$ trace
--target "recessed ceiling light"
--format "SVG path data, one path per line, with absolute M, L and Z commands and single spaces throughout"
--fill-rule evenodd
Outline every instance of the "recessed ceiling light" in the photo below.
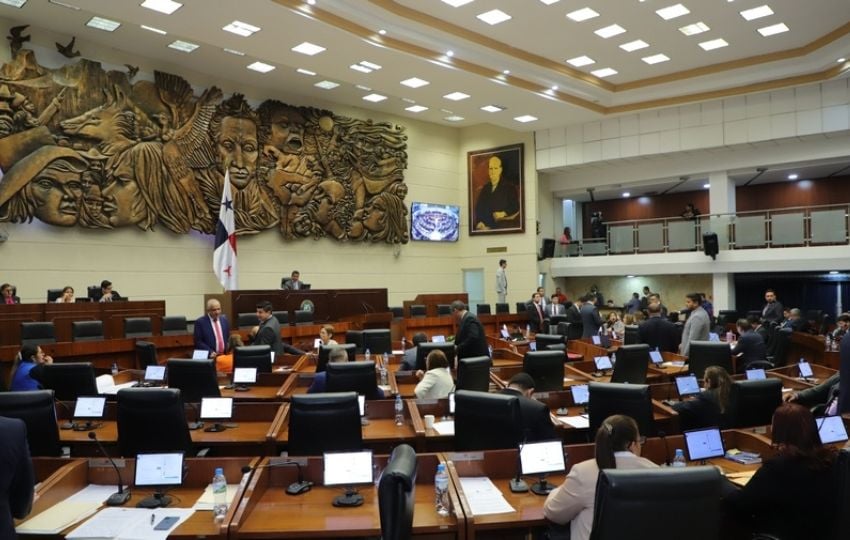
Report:
M 316 0 L 307 0 L 307 4 L 311 5 L 311 6 L 316 4 Z
M 766 37 L 777 34 L 782 33 L 789 31 L 789 28 L 783 23 L 779 23 L 770 26 L 758 29 L 758 31 L 762 36 Z
M 375 71 L 382 69 L 382 66 L 365 60 L 363 60 L 358 63 L 361 65 Z
M 838 271 L 832 270 L 834 271 L 829 271 L 830 276 L 831 275 L 835 275 L 839 273 Z
M 686 7 L 681 4 L 676 4 L 662 9 L 656 10 L 656 12 L 659 16 L 665 20 L 669 20 L 691 13 Z
M 597 77 L 602 78 L 614 75 L 619 72 L 609 67 L 604 68 L 592 71 L 591 74 Z
M 494 9 L 478 15 L 477 14 L 477 18 L 488 24 L 493 25 L 499 24 L 506 21 L 511 19 L 512 17 L 506 13 L 498 9 Z
M 179 9 L 184 4 L 170 0 L 144 0 L 141 4 L 142 7 L 169 15 Z
M 309 76 L 315 76 L 316 72 L 301 68 L 296 69 L 297 74 L 298 73 Z
M 558 2 L 560 0 L 539 0 L 546 5 L 551 5 Z
M 749 21 L 768 16 L 774 13 L 770 7 L 766 5 L 761 6 L 741 11 L 740 14 L 745 20 Z
M 145 25 L 140 25 L 141 28 L 145 30 L 149 31 L 162 35 L 167 35 L 167 32 L 163 30 Z
M 457 115 L 452 115 L 444 118 L 446 121 L 455 122 L 459 122 L 464 120 L 464 117 Z
M 703 42 L 699 43 L 699 46 L 705 50 L 708 51 L 728 46 L 728 42 L 721 38 L 716 39 Z
M 680 32 L 687 36 L 690 36 L 702 33 L 707 31 L 711 29 L 702 21 L 696 23 L 690 24 L 679 28 Z
M 510 70 L 509 70 L 506 69 L 502 71 L 502 74 L 506 75 L 510 74 Z M 842 60 L 843 62 L 843 59 Z
M 703 183 L 703 187 L 704 189 L 708 189 L 710 188 L 710 184 L 708 183 L 704 184 Z
M 402 101 L 412 104 L 415 104 L 416 102 L 415 100 L 408 98 L 402 98 Z
M 628 52 L 632 52 L 641 49 L 649 47 L 649 44 L 642 40 L 636 40 L 620 45 L 620 48 Z
M 0 0 L 0 4 L 2 4 L 17 8 L 21 8 L 25 3 L 26 5 L 27 0 Z
M 622 195 L 622 197 L 626 198 L 630 197 L 630 192 L 623 192 Z
M 121 26 L 119 22 L 104 18 L 95 16 L 90 19 L 86 24 L 86 26 L 94 28 L 101 30 L 112 32 Z
M 671 60 L 670 58 L 664 54 L 659 53 L 651 56 L 643 57 L 642 60 L 646 63 L 650 65 L 663 62 Z
M 837 63 L 842 63 L 846 62 L 846 58 L 842 57 L 837 59 Z
M 410 112 L 417 113 L 422 112 L 428 110 L 428 107 L 420 105 L 414 105 L 407 107 L 404 109 Z
M 57 0 L 47 0 L 50 2 L 49 3 L 77 11 L 80 11 L 81 8 L 75 5 L 74 5 Z
M 337 83 L 331 81 L 325 80 L 313 84 L 317 87 L 319 88 L 328 90 L 336 88 L 341 85 Z
M 445 3 L 453 7 L 459 7 L 472 2 L 474 0 L 441 0 Z
M 304 42 L 296 46 L 291 49 L 292 51 L 311 56 L 318 54 L 326 50 L 327 49 L 323 47 L 309 42 Z
M 596 61 L 585 55 L 566 60 L 566 62 L 576 67 L 580 67 L 592 64 Z
M 372 72 L 373 70 L 367 67 L 363 66 L 359 64 L 352 64 L 351 66 L 350 64 L 350 69 L 364 73 L 368 74 Z
M 176 40 L 167 46 L 167 47 L 180 51 L 189 53 L 193 51 L 199 47 L 199 45 L 193 43 L 180 40 Z
M 376 103 L 387 99 L 387 96 L 382 95 L 375 93 L 364 96 L 362 99 L 368 101 Z
M 356 85 L 355 84 L 355 88 L 359 89 L 364 91 L 371 92 L 372 88 L 364 85 L 358 85 L 360 84 Z
M 480 108 L 483 111 L 492 113 L 499 112 L 505 110 L 505 107 L 503 107 L 495 105 L 487 105 Z
M 424 80 L 416 77 L 413 77 L 399 82 L 400 84 L 412 88 L 419 88 L 430 84 L 429 81 Z
M 446 53 L 447 58 L 448 57 L 452 57 L 454 56 L 454 52 L 452 50 L 448 50 Z
M 469 98 L 469 95 L 458 91 L 456 91 L 449 94 L 444 95 L 443 97 L 450 100 L 454 101 L 458 101 Z
M 388 32 L 384 29 L 379 29 L 378 31 L 379 35 L 386 35 L 387 33 Z
M 519 122 L 521 123 L 525 123 L 532 122 L 538 120 L 538 118 L 534 116 L 530 115 L 520 115 L 522 116 L 515 117 L 514 120 Z
M 246 67 L 249 69 L 262 73 L 267 73 L 275 69 L 275 66 L 258 61 L 256 61 Z
M 789 174 L 787 178 L 790 180 L 794 180 L 798 179 L 798 174 L 797 174 L 791 173 L 793 174 Z
M 227 48 L 223 48 L 224 52 L 238 56 L 245 56 L 244 52 L 233 49 Z
M 594 33 L 601 37 L 606 39 L 626 32 L 626 30 L 617 24 L 613 24 L 606 27 L 596 30 Z
M 249 37 L 262 29 L 253 25 L 236 20 L 235 20 L 221 29 L 243 37 Z
M 566 17 L 572 20 L 577 22 L 581 22 L 593 18 L 598 17 L 599 13 L 588 7 L 586 7 L 566 14 Z

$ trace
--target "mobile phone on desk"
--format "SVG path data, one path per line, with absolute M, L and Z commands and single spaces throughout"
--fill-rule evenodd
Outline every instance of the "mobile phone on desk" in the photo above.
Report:
M 162 519 L 154 528 L 154 530 L 161 531 L 168 531 L 179 521 L 179 517 L 173 516 L 169 516 Z

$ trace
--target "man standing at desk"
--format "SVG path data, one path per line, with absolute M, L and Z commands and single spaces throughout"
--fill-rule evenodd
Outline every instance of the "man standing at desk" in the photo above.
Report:
M 505 303 L 507 295 L 507 285 L 506 268 L 507 264 L 506 260 L 502 259 L 499 262 L 499 268 L 496 272 L 496 289 L 498 301 L 500 303 Z
M 689 351 L 690 343 L 694 341 L 707 341 L 709 337 L 710 321 L 708 314 L 701 306 L 701 296 L 697 293 L 691 293 L 686 295 L 685 304 L 689 314 L 684 326 L 682 336 L 680 348 L 680 353 L 684 356 L 689 356 Z
M 210 358 L 215 358 L 216 356 L 225 352 L 226 344 L 228 338 L 230 334 L 230 326 L 225 316 L 221 313 L 222 309 L 219 301 L 215 299 L 211 299 L 207 301 L 206 309 L 207 315 L 201 317 L 196 320 L 194 326 L 194 348 L 197 350 L 207 350 Z
M 4 434 L 0 440 L 0 460 L 4 465 L 0 473 L 0 505 L 4 508 L 0 513 L 0 538 L 16 538 L 13 518 L 22 519 L 28 515 L 32 508 L 34 489 L 34 474 L 26 437 L 26 427 L 23 421 L 18 419 L 0 417 L 0 433 Z
M 452 314 L 455 318 L 457 322 L 458 328 L 454 341 L 456 349 L 456 355 L 457 359 L 467 358 L 479 356 L 490 356 L 488 347 L 483 327 L 479 320 L 467 310 L 465 304 L 459 300 L 455 300 L 451 305 Z
M 276 356 L 284 353 L 298 355 L 303 355 L 305 352 L 289 345 L 282 341 L 280 323 L 273 314 L 273 307 L 270 301 L 265 301 L 257 304 L 256 313 L 260 321 L 257 334 L 252 343 L 254 345 L 269 345 Z
M 780 322 L 783 318 L 783 307 L 781 303 L 777 301 L 775 292 L 772 288 L 765 291 L 765 299 L 766 303 L 762 310 L 762 320 L 769 322 Z
M 582 338 L 591 337 L 599 333 L 602 322 L 599 312 L 594 304 L 595 300 L 595 296 L 591 294 L 586 294 L 581 299 L 582 304 L 580 310 L 581 320 L 583 327 Z

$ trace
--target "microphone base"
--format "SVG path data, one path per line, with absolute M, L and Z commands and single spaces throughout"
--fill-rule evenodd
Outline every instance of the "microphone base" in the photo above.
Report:
M 150 497 L 146 497 L 137 503 L 136 507 L 140 508 L 153 509 L 162 507 L 163 508 L 169 506 L 172 501 L 171 497 L 163 495 L 155 495 Z
M 237 392 L 247 392 L 251 389 L 247 386 L 243 385 L 237 385 L 232 389 Z
M 542 481 L 535 483 L 531 486 L 531 492 L 537 495 L 543 496 L 547 496 L 555 487 L 553 484 L 549 484 L 546 480 L 542 480 Z
M 510 488 L 511 492 L 516 493 L 523 493 L 528 492 L 529 489 L 527 483 L 520 478 L 515 478 L 510 481 Z
M 206 432 L 220 432 L 225 431 L 226 427 L 225 425 L 219 423 L 215 423 L 203 429 Z
M 117 492 L 109 496 L 105 504 L 108 506 L 121 506 L 128 502 L 131 496 L 130 490 L 124 490 L 121 492 Z
M 335 497 L 332 504 L 336 507 L 356 507 L 362 505 L 364 501 L 363 497 L 358 493 L 354 491 L 350 491 L 343 495 Z

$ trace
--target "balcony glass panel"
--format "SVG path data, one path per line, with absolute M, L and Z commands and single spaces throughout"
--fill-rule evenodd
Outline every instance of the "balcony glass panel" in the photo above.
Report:
M 642 253 L 647 252 L 660 252 L 664 250 L 663 239 L 663 223 L 643 223 L 638 225 L 638 251 Z
M 592 242 L 585 241 L 582 245 L 582 254 L 585 256 L 601 255 L 605 255 L 607 246 L 604 241 L 590 241 Z
M 692 221 L 670 221 L 668 224 L 668 238 L 670 251 L 690 251 L 695 249 L 696 245 L 696 224 Z
M 610 253 L 634 253 L 634 227 L 631 225 L 623 225 L 621 226 L 612 226 L 609 228 L 610 240 Z
M 800 212 L 792 213 L 774 213 L 771 217 L 771 230 L 772 246 L 798 246 L 804 244 L 804 213 Z
M 735 224 L 735 236 L 737 248 L 754 247 L 765 247 L 766 242 L 765 233 L 765 216 L 761 215 L 737 217 Z
M 811 242 L 819 244 L 834 243 L 845 243 L 847 238 L 845 209 L 837 209 L 835 210 L 823 210 L 811 212 Z

